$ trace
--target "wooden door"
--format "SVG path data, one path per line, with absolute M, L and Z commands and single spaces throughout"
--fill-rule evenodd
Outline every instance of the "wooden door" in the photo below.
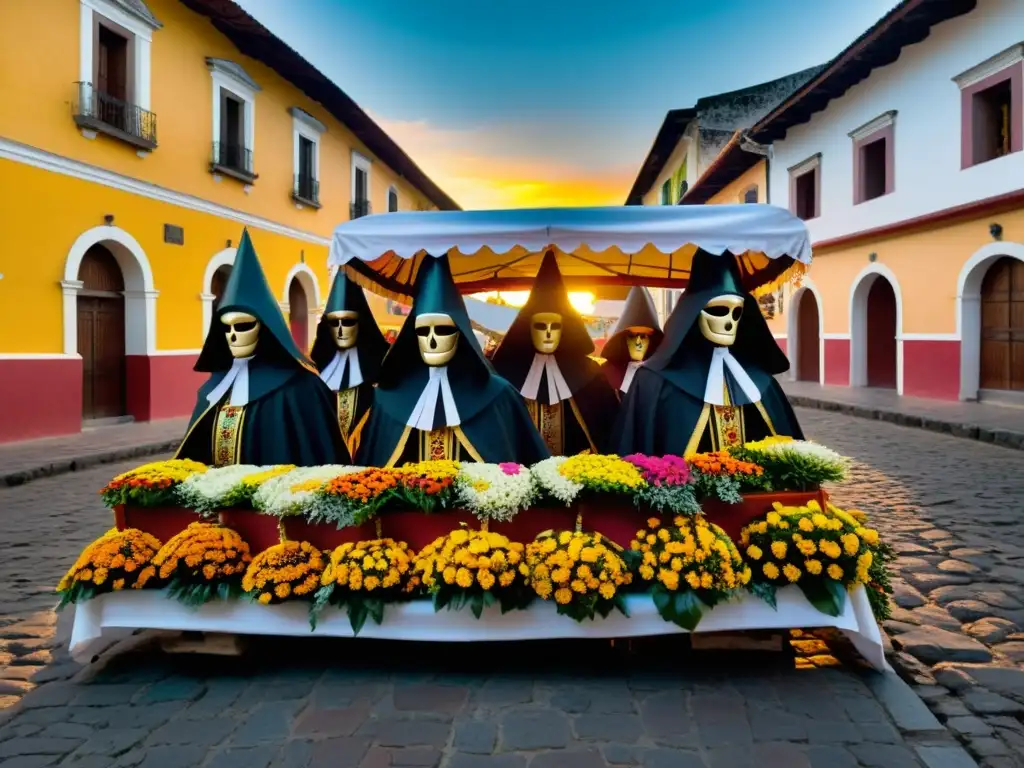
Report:
M 809 290 L 805 290 L 800 298 L 798 311 L 797 326 L 797 380 L 816 382 L 820 382 L 820 348 L 819 325 L 819 311 L 816 298 Z
M 883 277 L 876 277 L 869 289 L 867 300 L 867 386 L 894 389 L 897 384 L 896 300 L 892 285 Z
M 289 289 L 289 311 L 290 329 L 296 344 L 301 351 L 306 352 L 308 345 L 308 323 L 309 311 L 305 291 L 297 278 L 292 280 Z
M 92 419 L 122 416 L 126 413 L 125 334 L 125 311 L 123 278 L 115 258 L 105 247 L 96 244 L 87 252 L 80 267 L 78 277 L 83 283 L 77 302 L 78 350 L 83 362 L 83 419 Z
M 1011 390 L 1024 391 L 1024 262 L 1004 256 L 994 263 L 984 277 L 981 296 L 981 359 L 980 384 L 982 389 Z

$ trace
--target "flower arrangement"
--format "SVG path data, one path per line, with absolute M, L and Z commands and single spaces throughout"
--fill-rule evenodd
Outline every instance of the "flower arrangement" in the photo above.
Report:
M 834 451 L 812 441 L 796 440 L 790 437 L 779 436 L 748 443 L 739 448 L 731 449 L 730 453 L 736 458 L 763 467 L 765 476 L 773 489 L 791 491 L 817 490 L 824 482 L 840 482 L 845 478 L 848 468 L 848 460 Z
M 325 568 L 325 559 L 320 550 L 308 543 L 288 540 L 270 547 L 254 557 L 243 577 L 241 585 L 243 591 L 251 598 L 262 604 L 275 604 L 290 599 L 311 600 L 320 583 L 321 576 Z
M 343 465 L 325 465 L 313 467 L 300 467 L 267 479 L 259 485 L 252 497 L 252 504 L 256 510 L 279 517 L 301 514 L 311 506 L 316 492 L 328 481 L 340 475 L 357 472 L 360 468 Z
M 551 501 L 557 502 L 565 506 L 570 506 L 584 488 L 583 484 L 570 479 L 561 472 L 561 467 L 569 460 L 561 455 L 543 460 L 532 466 L 530 472 L 542 496 Z
M 602 493 L 630 495 L 638 488 L 646 484 L 639 469 L 633 464 L 615 455 L 580 454 L 568 458 L 559 466 L 559 471 L 562 476 L 583 486 L 586 491 Z
M 329 604 L 345 607 L 354 633 L 358 635 L 369 616 L 379 625 L 383 621 L 385 604 L 406 598 L 420 586 L 420 576 L 412 572 L 412 556 L 406 543 L 384 538 L 354 543 L 342 544 L 332 552 L 320 580 L 320 584 L 310 615 L 311 625 L 315 628 L 317 615 Z
M 204 472 L 191 475 L 178 485 L 176 489 L 177 504 L 207 516 L 216 510 L 244 506 L 251 501 L 251 497 L 260 483 L 271 476 L 289 471 L 295 467 L 289 465 L 271 468 L 254 465 L 233 465 L 222 467 L 211 468 Z
M 617 547 L 596 533 L 562 531 L 542 534 L 526 548 L 525 574 L 532 589 L 543 600 L 554 600 L 558 613 L 570 616 L 578 622 L 599 615 L 606 618 L 614 608 L 628 616 L 621 589 L 632 582 L 632 574 Z
M 717 451 L 690 455 L 685 458 L 694 476 L 694 489 L 698 499 L 715 498 L 728 503 L 738 503 L 742 501 L 742 493 L 746 491 L 760 491 L 768 488 L 763 468 L 756 464 L 739 460 L 725 451 Z
M 140 507 L 151 507 L 173 506 L 177 503 L 175 494 L 177 486 L 194 474 L 206 472 L 208 468 L 204 464 L 189 460 L 169 460 L 149 463 L 117 476 L 100 491 L 104 503 L 109 507 L 127 504 Z
M 168 585 L 169 595 L 191 606 L 199 606 L 215 598 L 226 599 L 239 596 L 242 579 L 251 560 L 248 544 L 232 529 L 213 523 L 195 522 L 165 543 L 152 560 L 160 581 Z
M 127 589 L 142 589 L 156 574 L 156 569 L 151 563 L 161 545 L 156 538 L 137 529 L 118 530 L 114 528 L 86 547 L 58 584 L 57 591 L 60 595 L 59 610 L 69 604 L 82 602 L 100 594 Z
M 705 607 L 711 608 L 726 599 L 751 581 L 751 569 L 744 562 L 736 546 L 724 531 L 701 516 L 676 516 L 672 526 L 663 526 L 658 518 L 652 517 L 647 522 L 647 529 L 639 530 L 630 548 L 641 556 L 638 572 L 641 579 L 652 586 L 652 598 L 660 614 L 665 620 L 691 631 L 700 623 Z
M 430 514 L 439 508 L 447 508 L 453 498 L 455 481 L 460 470 L 460 462 L 445 460 L 435 460 L 407 464 L 394 470 L 399 478 L 399 497 L 403 504 L 412 509 Z
M 668 455 L 659 457 L 634 454 L 623 458 L 640 470 L 644 483 L 634 490 L 634 499 L 638 505 L 644 505 L 660 513 L 695 515 L 701 511 L 694 492 L 693 477 L 685 460 L 677 456 Z
M 515 463 L 493 464 L 465 463 L 461 466 L 455 485 L 455 503 L 471 512 L 482 521 L 488 520 L 509 521 L 520 512 L 532 506 L 538 494 L 536 482 L 527 468 Z
M 395 499 L 399 491 L 399 474 L 390 469 L 368 468 L 347 474 L 339 475 L 329 480 L 314 491 L 308 511 L 309 519 L 313 522 L 334 522 L 339 528 L 354 525 L 359 525 L 375 516 L 380 509 Z
M 414 558 L 413 570 L 432 597 L 436 612 L 444 608 L 459 610 L 468 605 L 476 618 L 480 618 L 485 607 L 499 603 L 503 613 L 514 609 L 525 608 L 533 595 L 525 584 L 525 572 L 520 571 L 524 558 L 524 546 L 496 533 L 462 528 L 437 539 L 422 549 Z
M 804 506 L 784 506 L 777 501 L 765 520 L 746 526 L 740 540 L 748 562 L 752 563 L 755 581 L 761 586 L 760 595 L 773 602 L 775 588 L 789 584 L 798 585 L 813 605 L 827 615 L 838 616 L 843 612 L 847 590 L 859 584 L 868 584 L 871 580 L 871 570 L 879 543 L 878 531 L 866 527 L 854 516 L 832 505 L 823 510 L 815 500 Z

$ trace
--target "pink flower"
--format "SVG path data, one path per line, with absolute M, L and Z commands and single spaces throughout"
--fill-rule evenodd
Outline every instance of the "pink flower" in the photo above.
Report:
M 688 466 L 682 457 L 670 455 L 656 457 L 639 454 L 634 454 L 623 458 L 639 469 L 647 482 L 656 486 L 668 486 L 683 485 L 691 482 L 691 474 Z
M 522 467 L 520 464 L 512 462 L 505 462 L 498 465 L 505 475 L 514 476 L 520 474 Z

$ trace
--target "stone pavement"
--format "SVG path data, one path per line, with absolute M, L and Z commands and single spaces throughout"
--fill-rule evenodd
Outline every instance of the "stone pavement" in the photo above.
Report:
M 66 657 L 67 614 L 54 629 L 50 589 L 80 548 L 110 524 L 93 492 L 125 465 L 96 468 L 0 491 L 0 540 L 6 544 L 0 566 L 0 688 L 8 693 L 9 719 L 0 725 L 0 763 L 6 768 L 42 766 L 274 766 L 528 766 L 532 768 L 617 765 L 678 766 L 850 766 L 966 768 L 975 762 L 949 744 L 954 732 L 986 768 L 1022 766 L 1024 691 L 1017 627 L 1024 621 L 1024 529 L 1018 523 L 1017 499 L 1024 498 L 1024 453 L 839 414 L 799 409 L 807 433 L 857 459 L 852 481 L 836 493 L 838 502 L 863 507 L 901 552 L 900 609 L 889 626 L 898 650 L 892 660 L 949 729 L 939 729 L 906 686 L 850 668 L 795 670 L 791 660 L 731 654 L 719 658 L 685 651 L 679 642 L 636 642 L 631 653 L 605 643 L 483 646 L 472 653 L 461 647 L 312 640 L 265 640 L 240 659 L 166 658 L 147 645 L 82 669 Z
M 37 478 L 81 470 L 92 466 L 176 450 L 187 425 L 187 418 L 173 419 L 90 428 L 78 434 L 11 443 L 0 443 L 0 487 L 21 484 Z
M 824 386 L 815 383 L 791 381 L 780 378 L 780 383 L 794 405 L 836 412 L 935 431 L 1018 449 L 1024 449 L 1024 408 L 983 403 L 950 401 L 898 396 L 894 390 L 858 387 Z

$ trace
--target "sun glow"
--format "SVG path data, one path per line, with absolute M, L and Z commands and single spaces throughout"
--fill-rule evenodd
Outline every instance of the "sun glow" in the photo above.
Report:
M 514 307 L 520 307 L 525 304 L 529 296 L 529 291 L 490 291 L 486 292 L 473 294 L 473 298 L 483 301 L 491 300 L 495 303 L 502 303 Z M 588 315 L 593 314 L 595 297 L 594 293 L 586 291 L 568 291 L 569 302 L 575 310 L 581 314 Z

